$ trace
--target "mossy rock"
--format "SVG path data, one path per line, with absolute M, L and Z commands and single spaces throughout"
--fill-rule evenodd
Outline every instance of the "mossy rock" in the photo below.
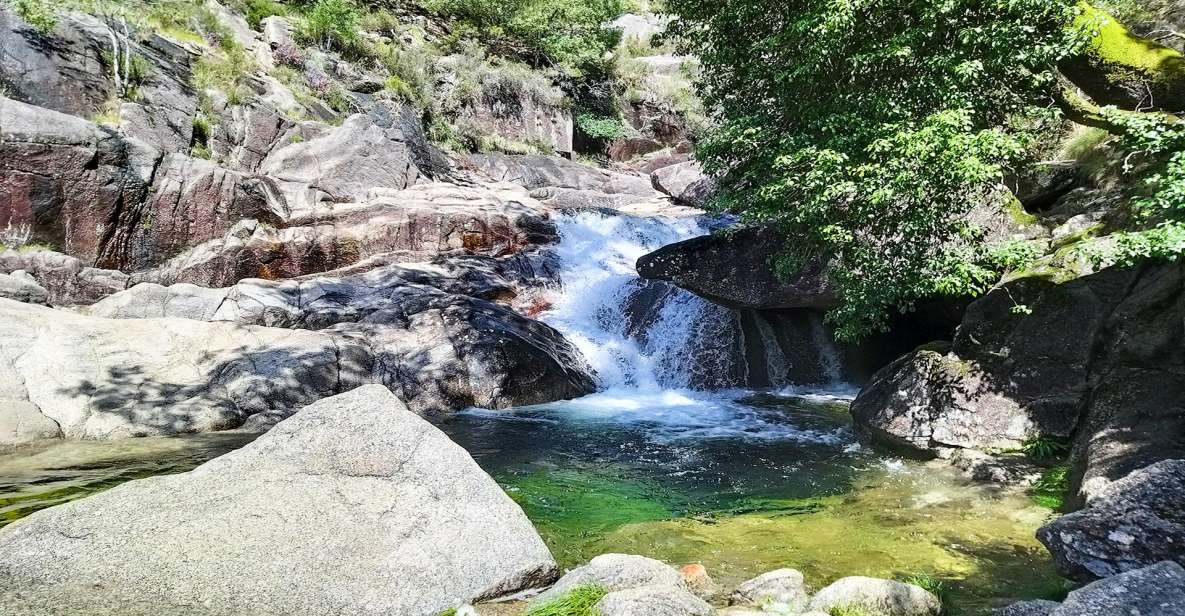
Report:
M 1136 35 L 1110 14 L 1086 3 L 1081 3 L 1082 11 L 1070 27 L 1089 30 L 1090 39 L 1083 53 L 1063 63 L 1061 71 L 1100 105 L 1115 105 L 1124 109 L 1155 107 L 1168 111 L 1185 111 L 1185 56 L 1173 49 Z

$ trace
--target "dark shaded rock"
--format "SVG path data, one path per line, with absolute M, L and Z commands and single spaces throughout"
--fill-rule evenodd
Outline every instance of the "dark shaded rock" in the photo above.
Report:
M 120 211 L 144 202 L 161 156 L 159 151 L 142 142 L 122 138 L 111 130 L 72 116 L 0 97 L 0 225 L 31 225 L 34 241 L 48 244 L 89 264 L 104 263 L 107 243 L 116 230 L 112 223 Z
M 1185 460 L 1164 460 L 1132 473 L 1110 485 L 1090 501 L 1084 509 L 1055 519 L 1038 531 L 1037 536 L 1052 554 L 1059 573 L 1072 579 L 1085 581 L 1112 576 L 1167 560 L 1185 564 Z
M 1120 615 L 1147 616 L 1185 616 L 1185 569 L 1173 562 L 1162 562 L 1157 564 L 1119 574 L 1097 581 L 1071 592 L 1062 604 L 1045 601 L 1034 601 L 1018 603 L 995 612 L 993 616 L 1116 616 Z
M 608 153 L 610 160 L 617 161 L 626 161 L 664 149 L 666 145 L 653 139 L 642 137 L 631 137 L 617 140 L 611 143 L 608 148 Z
M 691 239 L 666 246 L 639 259 L 637 265 L 638 274 L 643 278 L 668 281 L 708 299 L 735 308 L 771 309 L 788 308 L 818 308 L 835 306 L 836 299 L 825 274 L 825 262 L 815 260 L 789 280 L 780 280 L 773 271 L 771 260 L 781 248 L 783 239 L 773 229 L 764 227 L 749 227 Z
M 918 350 L 877 373 L 851 406 L 856 423 L 874 437 L 927 455 L 942 447 L 1001 448 L 1018 446 L 1026 437 L 1038 435 L 1068 439 L 1079 426 L 1093 387 L 1106 382 L 1107 369 L 1099 362 L 1100 350 L 1110 344 L 1114 311 L 1141 273 L 1131 270 L 1110 270 L 1059 285 L 1039 278 L 1025 278 L 1006 283 L 969 305 L 952 345 Z M 1029 312 L 1015 310 L 1017 305 L 1026 306 Z

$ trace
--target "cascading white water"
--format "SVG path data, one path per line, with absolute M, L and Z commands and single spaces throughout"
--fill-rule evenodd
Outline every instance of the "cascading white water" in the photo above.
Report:
M 557 249 L 561 264 L 562 292 L 555 297 L 553 307 L 540 316 L 541 320 L 556 328 L 583 353 L 597 373 L 602 387 L 609 389 L 626 387 L 646 391 L 690 387 L 693 376 L 693 362 L 688 361 L 687 354 L 697 334 L 719 312 L 728 312 L 676 287 L 665 297 L 642 342 L 630 336 L 627 330 L 630 315 L 626 313 L 629 296 L 638 290 L 639 279 L 634 266 L 638 258 L 665 245 L 705 234 L 706 230 L 694 219 L 650 218 L 582 212 L 556 217 L 562 242 Z

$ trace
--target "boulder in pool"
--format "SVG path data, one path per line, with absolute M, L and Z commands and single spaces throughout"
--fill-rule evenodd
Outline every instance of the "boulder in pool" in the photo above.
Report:
M 1037 537 L 1048 549 L 1060 574 L 1079 581 L 1086 582 L 1170 560 L 1185 566 L 1185 460 L 1165 460 L 1132 473 L 1108 486 L 1083 509 L 1055 519 L 1038 530 Z
M 185 473 L 130 482 L 88 498 L 40 511 L 0 531 L 0 602 L 8 615 L 74 614 L 136 616 L 180 615 L 225 616 L 329 614 L 432 616 L 466 602 L 488 599 L 547 584 L 555 577 L 555 561 L 523 512 L 466 453 L 382 386 L 367 386 L 311 404 L 249 445 Z
M 1175 562 L 1165 561 L 1154 565 L 1130 571 L 1099 580 L 1071 592 L 1062 604 L 1045 601 L 1035 601 L 1018 603 L 996 611 L 993 616 L 1112 616 L 1123 615 L 1146 616 L 1180 616 L 1185 613 L 1185 569 Z
M 553 586 L 535 599 L 535 603 L 543 603 L 561 596 L 578 587 L 596 585 L 610 592 L 648 586 L 684 587 L 682 576 L 677 570 L 659 561 L 642 556 L 619 554 L 604 554 L 594 558 L 587 564 L 576 568 L 563 575 Z
M 938 616 L 942 608 L 940 600 L 931 593 L 917 586 L 896 581 L 857 576 L 840 579 L 819 591 L 810 602 L 810 609 L 825 612 L 835 608 L 851 607 L 862 608 L 869 612 L 883 616 Z
M 595 609 L 600 616 L 712 616 L 715 612 L 710 605 L 681 586 L 660 585 L 644 586 L 611 592 L 606 595 L 596 604 Z

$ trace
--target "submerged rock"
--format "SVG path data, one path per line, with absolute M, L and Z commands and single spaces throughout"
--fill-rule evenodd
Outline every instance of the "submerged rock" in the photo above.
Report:
M 919 587 L 896 581 L 855 576 L 843 578 L 820 590 L 810 602 L 810 609 L 827 612 L 833 608 L 848 607 L 860 607 L 872 613 L 888 616 L 938 616 L 942 608 L 940 600 L 929 592 Z
M 334 614 L 432 616 L 465 602 L 493 598 L 547 583 L 554 577 L 556 563 L 522 511 L 460 446 L 413 413 L 383 387 L 369 386 L 312 404 L 251 444 L 185 473 L 130 482 L 90 497 L 38 512 L 0 531 L 0 598 L 8 614 L 156 615 L 161 614 L 244 615 Z
M 1174 561 L 1185 566 L 1185 460 L 1166 460 L 1134 472 L 1110 485 L 1090 501 L 1085 509 L 1056 518 L 1037 532 L 1038 539 L 1050 550 L 1059 573 L 1069 578 L 1084 581 L 1110 576 L 1164 561 Z

